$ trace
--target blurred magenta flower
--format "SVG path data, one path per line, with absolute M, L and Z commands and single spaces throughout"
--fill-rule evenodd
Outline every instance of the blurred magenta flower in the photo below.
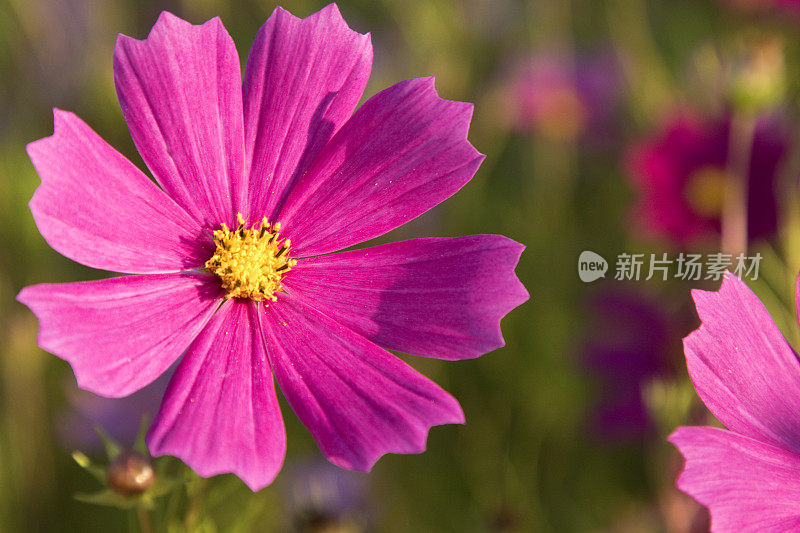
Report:
M 706 120 L 690 112 L 681 112 L 665 121 L 657 134 L 634 145 L 628 155 L 628 176 L 638 195 L 638 201 L 632 214 L 643 232 L 671 240 L 681 246 L 719 234 L 725 184 L 728 179 L 726 172 L 730 123 L 728 119 Z M 748 226 L 750 239 L 770 238 L 776 232 L 778 219 L 775 187 L 779 164 L 789 145 L 788 134 L 776 119 L 763 119 L 756 126 L 750 164 L 748 195 Z
M 775 0 L 775 3 L 778 7 L 798 13 L 800 13 L 800 0 Z
M 763 10 L 780 10 L 786 13 L 794 15 L 800 15 L 800 0 L 724 0 L 727 4 L 746 11 Z
M 800 362 L 761 302 L 741 280 L 727 272 L 719 292 L 692 291 L 702 325 L 684 340 L 687 367 L 698 394 L 708 408 L 728 429 L 709 427 L 681 427 L 669 437 L 686 459 L 685 467 L 677 483 L 679 488 L 710 509 L 712 531 L 794 531 L 800 528 L 800 380 Z
M 175 454 L 203 476 L 233 471 L 255 490 L 272 482 L 285 455 L 285 433 L 273 385 L 273 372 L 290 406 L 314 435 L 326 457 L 341 467 L 367 471 L 383 453 L 421 453 L 430 426 L 465 421 L 458 401 L 385 349 L 450 360 L 475 357 L 503 345 L 499 319 L 529 297 L 513 271 L 524 246 L 499 235 L 420 239 L 331 254 L 383 234 L 421 214 L 450 196 L 470 180 L 483 158 L 466 139 L 473 106 L 438 98 L 431 78 L 404 81 L 375 95 L 353 113 L 367 83 L 372 61 L 371 37 L 351 31 L 333 4 L 302 20 L 278 7 L 257 34 L 242 80 L 235 45 L 217 17 L 198 27 L 164 12 L 145 41 L 119 36 L 114 57 L 114 76 L 122 110 L 138 149 L 163 191 L 73 114 L 56 109 L 54 135 L 30 144 L 27 150 L 43 182 L 29 204 L 39 229 L 50 245 L 69 258 L 92 267 L 137 275 L 81 283 L 28 286 L 17 297 L 40 318 L 39 346 L 70 362 L 80 387 L 104 396 L 123 397 L 151 383 L 184 353 L 146 438 L 152 455 Z
M 574 60 L 555 52 L 538 54 L 518 63 L 512 70 L 506 97 L 509 117 L 512 127 L 522 131 L 534 130 L 555 141 L 575 141 L 581 139 L 600 144 L 614 137 L 616 126 L 615 121 L 621 94 L 621 78 L 617 61 L 611 53 L 597 53 L 593 55 L 580 55 Z
M 653 428 L 643 398 L 643 388 L 653 379 L 667 375 L 671 372 L 670 353 L 672 334 L 676 328 L 661 307 L 641 294 L 630 290 L 605 288 L 591 294 L 585 305 L 588 320 L 583 363 L 597 383 L 600 394 L 595 408 L 590 415 L 591 433 L 603 440 L 615 441 L 642 438 Z

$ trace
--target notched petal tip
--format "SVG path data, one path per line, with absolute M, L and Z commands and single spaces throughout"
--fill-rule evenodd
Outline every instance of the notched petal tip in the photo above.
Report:
M 41 181 L 28 204 L 41 235 L 56 251 L 73 260 L 92 267 L 112 271 L 134 273 L 175 271 L 195 267 L 205 254 L 205 246 L 195 246 L 195 237 L 201 230 L 135 166 L 106 142 L 74 113 L 55 108 L 53 134 L 28 144 L 26 150 Z
M 72 112 L 53 107 L 52 109 L 53 115 L 53 134 L 27 143 L 26 147 L 26 151 L 32 161 L 48 143 L 49 141 L 63 133 L 68 120 L 81 120 Z
M 454 424 L 462 425 L 466 423 L 465 417 L 462 409 L 459 403 L 453 398 L 454 407 L 452 414 L 452 418 L 444 419 L 421 428 L 415 435 L 409 437 L 409 445 L 403 448 L 389 449 L 382 450 L 371 456 L 363 458 L 363 462 L 359 463 L 353 463 L 350 459 L 338 457 L 328 456 L 328 460 L 335 465 L 345 469 L 358 471 L 366 473 L 370 473 L 379 460 L 386 455 L 391 454 L 414 455 L 424 453 L 427 449 L 427 444 L 432 428 Z
M 145 38 L 139 39 L 122 33 L 118 33 L 115 43 L 115 49 L 129 45 L 134 46 L 139 45 L 155 37 L 167 27 L 180 25 L 181 23 L 191 26 L 191 23 L 180 18 L 168 11 L 162 10 L 158 17 Z M 117 53 L 114 56 L 114 64 L 117 60 Z
M 218 291 L 205 277 L 194 274 L 151 274 L 63 284 L 43 284 L 25 287 L 16 298 L 30 309 L 39 321 L 38 345 L 44 350 L 68 362 L 72 368 L 80 388 L 105 397 L 124 397 L 144 387 L 156 379 L 178 358 L 215 310 L 222 295 L 209 297 L 210 291 Z
M 333 29 L 344 30 L 361 36 L 371 42 L 371 35 L 369 32 L 365 33 L 361 33 L 351 28 L 347 22 L 343 17 L 337 3 L 331 3 L 321 9 L 305 17 L 299 17 L 280 6 L 276 6 L 268 19 L 268 21 L 274 17 L 279 18 L 285 17 L 291 20 L 299 22 L 303 24 L 312 24 L 316 23 L 321 19 L 325 19 L 325 24 Z
M 680 446 L 686 436 L 686 431 L 688 428 L 684 426 L 681 426 L 676 429 L 667 437 L 667 441 L 674 445 L 680 452 L 681 450 Z
M 427 444 L 432 428 L 454 424 L 462 425 L 466 423 L 464 412 L 459 402 L 447 392 L 442 391 L 447 398 L 446 406 L 440 406 L 447 408 L 447 416 L 443 416 L 436 420 L 423 422 L 413 434 L 406 435 L 406 440 L 402 446 L 389 447 L 361 457 L 355 462 L 352 457 L 341 457 L 326 453 L 326 456 L 330 462 L 342 468 L 368 473 L 372 470 L 379 460 L 386 455 L 391 454 L 414 455 L 424 453 L 427 448 Z
M 680 489 L 688 494 L 692 495 L 686 484 L 688 472 L 693 465 L 689 463 L 697 458 L 692 453 L 697 445 L 705 441 L 705 436 L 710 435 L 715 436 L 729 434 L 727 430 L 715 427 L 703 426 L 679 426 L 667 437 L 667 441 L 671 443 L 678 451 L 683 459 L 683 463 L 679 474 L 676 479 L 676 486 Z
M 254 492 L 270 484 L 282 467 L 286 446 L 286 437 L 262 337 L 259 331 L 256 305 L 231 299 L 226 301 L 186 351 L 168 386 L 158 413 L 147 435 L 146 442 L 153 455 L 175 455 L 203 477 L 232 473 L 239 476 Z
M 29 292 L 30 287 L 26 286 L 18 292 L 15 298 L 16 301 L 28 307 L 30 307 L 27 302 L 27 296 L 26 296 Z
M 36 291 L 53 285 L 47 284 L 38 284 L 25 287 L 18 293 L 15 299 L 27 307 L 37 319 L 39 326 L 37 333 L 37 345 L 44 350 L 49 350 L 48 346 L 50 345 L 47 334 L 42 325 L 43 320 L 46 320 L 46 312 L 41 309 L 37 310 L 36 301 Z M 120 398 L 128 396 L 136 391 L 118 390 L 109 390 L 100 385 L 85 375 L 77 361 L 73 361 L 57 353 L 55 355 L 68 363 L 72 372 L 76 379 L 76 384 L 79 389 L 87 391 L 98 396 L 109 398 Z
M 64 110 L 57 107 L 52 108 L 54 120 L 54 131 L 58 131 L 58 130 L 66 120 L 71 119 L 78 119 L 77 115 L 73 112 L 68 110 Z
M 461 123 L 458 123 L 459 129 L 462 134 L 460 138 L 464 139 L 468 138 L 469 127 L 474 113 L 474 103 L 448 99 L 441 96 L 436 88 L 436 81 L 435 76 L 427 76 L 423 77 L 410 79 L 400 82 L 395 85 L 407 84 L 413 87 L 409 90 L 415 90 L 414 85 L 419 85 L 419 89 L 425 92 L 429 92 L 433 99 L 442 101 L 452 108 L 451 113 L 455 116 L 459 116 Z M 476 155 L 482 156 L 481 160 L 486 156 L 475 149 Z
M 244 79 L 245 135 L 247 149 L 252 160 L 248 198 L 252 219 L 265 215 L 274 218 L 299 176 L 304 174 L 331 138 L 351 116 L 363 94 L 372 65 L 373 53 L 370 36 L 351 29 L 334 7 L 329 7 L 302 19 L 278 7 L 259 30 L 249 54 Z M 268 141 L 272 138 L 283 139 L 281 148 Z M 286 100 L 286 94 L 293 94 L 293 99 Z M 310 71 L 307 65 L 315 65 Z
M 692 289 L 691 294 L 699 317 L 701 321 L 705 321 L 712 317 L 713 313 L 718 312 L 718 307 L 724 304 L 725 301 L 731 299 L 740 300 L 746 296 L 755 298 L 755 296 L 745 282 L 738 277 L 726 270 L 723 276 L 719 289 L 716 291 L 712 291 L 697 289 Z
M 685 355 L 686 353 L 687 362 L 694 352 L 695 348 L 698 344 L 702 342 L 701 340 L 705 334 L 705 330 L 704 332 L 702 323 L 699 327 L 691 332 L 682 339 L 682 344 Z
M 168 11 L 162 11 L 146 37 L 142 39 L 138 39 L 121 33 L 117 34 L 115 50 L 119 51 L 122 48 L 129 46 L 143 46 L 149 41 L 156 40 L 163 34 L 174 32 L 194 31 L 208 27 L 213 27 L 229 36 L 219 16 L 215 16 L 203 23 L 199 24 L 194 24 L 186 20 L 179 17 Z M 114 58 L 114 64 L 116 65 L 119 54 L 115 53 Z
M 404 241 L 307 260 L 297 267 L 296 276 L 286 283 L 300 298 L 345 326 L 385 348 L 413 355 L 450 360 L 475 358 L 505 345 L 500 322 L 510 311 L 529 299 L 529 294 L 515 272 L 523 246 L 503 236 L 486 234 L 449 238 L 427 238 Z M 343 279 L 340 272 L 353 264 L 361 265 L 359 271 Z
M 167 25 L 178 25 L 191 26 L 191 23 L 181 18 L 166 10 L 162 10 L 159 15 L 154 25 L 149 32 L 148 37 L 154 33 L 159 31 Z
M 216 19 L 218 21 L 220 17 L 215 17 L 200 25 L 196 25 L 186 20 L 181 18 L 166 10 L 163 10 L 160 14 L 145 40 L 147 40 L 161 32 L 180 27 L 187 29 L 198 26 L 202 26 Z
M 323 454 L 336 465 L 352 470 L 369 471 L 378 459 L 386 453 L 421 453 L 425 448 L 430 427 L 464 421 L 463 411 L 457 401 L 440 387 L 414 370 L 404 362 L 316 310 L 288 296 L 280 304 L 267 306 L 262 324 L 269 349 L 270 364 L 289 404 L 317 441 Z
M 797 503 L 800 492 L 800 486 L 797 482 L 800 465 L 800 460 L 796 454 L 734 432 L 712 427 L 680 427 L 668 438 L 678 449 L 685 459 L 683 470 L 675 481 L 678 488 L 709 509 L 712 531 L 795 531 L 800 525 L 800 508 Z
M 242 133 L 241 70 L 234 42 L 218 18 L 213 18 L 200 25 L 194 25 L 167 12 L 162 12 L 146 39 L 140 40 L 120 35 L 115 49 L 113 70 L 117 95 L 134 143 L 153 176 L 167 194 L 203 227 L 218 226 L 220 222 L 235 220 L 234 200 L 240 195 L 235 190 L 241 179 L 245 163 Z
M 444 99 L 436 93 L 432 77 L 404 80 L 378 93 L 365 102 L 331 139 L 309 170 L 295 183 L 279 213 L 280 219 L 292 228 L 292 238 L 297 253 L 316 255 L 339 250 L 380 235 L 420 215 L 460 190 L 475 174 L 484 158 L 467 139 L 473 108 L 472 104 Z
M 800 366 L 795 353 L 782 334 L 764 305 L 743 281 L 732 275 L 726 275 L 718 292 L 694 291 L 693 296 L 702 325 L 684 339 L 684 350 L 688 372 L 698 394 L 710 411 L 731 431 L 789 450 L 798 451 L 799 421 L 796 405 L 800 396 Z
M 339 18 L 343 18 L 340 10 L 336 2 L 331 2 L 318 11 L 317 13 L 329 13 L 337 15 Z
M 694 498 L 692 493 L 690 484 L 687 479 L 689 475 L 688 471 L 690 467 L 690 456 L 687 448 L 690 444 L 694 430 L 713 429 L 705 427 L 689 427 L 681 426 L 671 433 L 667 439 L 678 451 L 683 459 L 680 471 L 674 481 L 676 487 L 685 493 Z
M 504 347 L 506 343 L 502 333 L 501 324 L 503 319 L 513 310 L 526 302 L 530 299 L 530 294 L 516 273 L 516 269 L 522 254 L 526 247 L 510 238 L 500 235 L 495 235 L 496 238 L 502 239 L 503 242 L 502 247 L 508 247 L 510 254 L 506 259 L 506 263 L 502 267 L 506 271 L 505 275 L 506 303 L 500 311 L 496 320 L 497 328 L 498 345 L 490 351 Z
M 342 29 L 344 29 L 363 36 L 369 39 L 370 33 L 361 33 L 351 28 L 343 17 L 337 3 L 331 3 L 302 20 L 315 20 L 318 18 L 327 18 L 327 23 L 335 25 Z

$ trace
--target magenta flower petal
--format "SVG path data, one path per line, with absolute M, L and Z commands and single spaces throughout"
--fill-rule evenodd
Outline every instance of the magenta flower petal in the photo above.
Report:
M 202 230 L 189 216 L 129 161 L 105 142 L 74 114 L 56 109 L 54 113 L 54 135 L 28 144 L 27 151 L 42 181 L 30 203 L 30 207 L 40 232 L 52 247 L 69 258 L 91 267 L 130 273 L 144 273 L 173 271 L 201 267 L 213 249 L 213 243 L 200 238 Z
M 513 272 L 524 246 L 505 237 L 496 235 L 477 235 L 467 237 L 418 239 L 306 259 L 298 263 L 286 280 L 286 288 L 297 299 L 304 302 L 382 347 L 412 354 L 453 360 L 475 357 L 504 345 L 499 322 L 509 311 L 528 299 L 528 294 Z
M 728 429 L 785 449 L 800 452 L 800 365 L 794 352 L 782 335 L 764 306 L 746 284 L 727 272 L 719 292 L 693 291 L 693 296 L 703 325 L 684 340 L 684 345 L 688 370 L 698 394 L 706 405 Z
M 471 179 L 483 158 L 466 139 L 472 112 L 472 104 L 441 99 L 435 91 L 433 77 L 403 81 L 375 95 L 363 104 L 328 144 L 308 171 L 289 192 L 286 202 L 278 217 L 292 240 L 294 253 L 298 256 L 313 255 L 339 250 L 380 235 L 418 216 L 450 196 Z
M 240 65 L 234 43 L 217 17 L 199 26 L 194 26 L 164 11 L 154 26 L 147 39 L 139 41 L 123 35 L 118 37 L 114 58 L 114 77 L 121 106 L 135 144 L 154 176 L 168 194 L 204 227 L 215 228 L 222 222 L 234 223 L 236 214 L 234 201 L 245 185 L 242 181 L 244 168 L 243 112 Z
M 203 477 L 226 472 L 236 473 L 254 492 L 271 483 L 282 466 L 286 447 L 285 433 L 257 315 L 258 304 L 231 299 L 222 306 L 188 350 L 169 385 L 160 410 L 147 436 L 148 447 L 153 455 L 175 455 Z
M 345 468 L 368 471 L 382 454 L 389 453 L 418 453 L 424 451 L 430 426 L 451 423 L 463 423 L 464 417 L 458 402 L 435 384 L 392 355 L 327 316 L 287 295 L 266 308 L 266 319 L 262 321 L 269 358 L 282 392 L 298 416 L 314 435 L 322 451 L 333 463 Z
M 796 531 L 800 526 L 800 456 L 785 450 L 722 429 L 706 427 L 682 427 L 673 433 L 669 440 L 677 446 L 686 460 L 685 468 L 677 483 L 679 488 L 710 509 L 712 531 Z
M 362 95 L 371 70 L 372 52 L 370 37 L 351 30 L 341 16 L 336 5 L 332 4 L 303 20 L 278 7 L 258 32 L 247 61 L 244 84 L 245 127 L 246 149 L 250 164 L 249 207 L 240 209 L 247 218 L 259 220 L 265 215 L 272 220 L 291 183 L 304 173 L 332 136 L 351 115 Z
M 218 285 L 210 275 L 198 273 L 182 273 L 121 277 L 96 281 L 60 284 L 41 284 L 24 288 L 16 298 L 31 309 L 40 321 L 38 344 L 44 349 L 69 362 L 81 388 L 109 398 L 127 396 L 152 382 L 176 360 L 200 331 L 218 306 L 223 294 Z

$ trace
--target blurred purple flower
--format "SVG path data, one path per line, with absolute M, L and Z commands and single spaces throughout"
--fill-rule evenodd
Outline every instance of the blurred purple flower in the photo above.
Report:
M 604 288 L 592 293 L 585 306 L 588 315 L 587 334 L 584 349 L 584 365 L 599 386 L 600 396 L 596 409 L 591 413 L 590 426 L 593 434 L 604 440 L 624 440 L 640 438 L 653 428 L 643 398 L 643 388 L 654 378 L 667 375 L 671 371 L 670 358 L 671 341 L 675 329 L 671 320 L 657 303 L 640 294 L 628 290 Z
M 656 135 L 637 144 L 629 151 L 627 162 L 629 178 L 639 197 L 633 212 L 634 219 L 643 232 L 668 239 L 682 246 L 719 233 L 724 189 L 727 180 L 726 169 L 730 123 L 728 119 L 706 120 L 690 112 L 681 112 L 666 120 Z M 789 145 L 789 136 L 776 118 L 759 120 L 755 133 L 751 156 L 748 197 L 748 225 L 750 239 L 770 238 L 776 232 L 778 219 L 775 187 L 779 165 Z
M 167 372 L 150 385 L 124 398 L 106 398 L 78 389 L 71 380 L 65 384 L 65 391 L 68 407 L 58 418 L 57 430 L 59 439 L 64 446 L 70 449 L 79 449 L 85 451 L 96 451 L 102 449 L 103 443 L 94 428 L 99 426 L 115 440 L 125 446 L 133 446 L 143 418 L 149 421 L 154 419 L 167 386 L 171 373 Z
M 86 80 L 91 77 L 91 61 L 92 55 L 89 51 L 97 44 L 98 33 L 97 10 L 98 6 L 87 0 L 32 0 L 19 5 L 24 23 L 23 29 L 30 33 L 26 47 L 16 53 L 31 54 L 23 64 L 27 65 L 27 75 L 32 78 L 29 89 L 39 91 L 44 98 L 70 101 L 76 99 L 79 90 L 86 86 Z
M 114 56 L 114 76 L 122 110 L 138 149 L 163 191 L 73 114 L 55 110 L 55 134 L 27 146 L 42 183 L 29 204 L 40 231 L 50 245 L 69 258 L 92 267 L 136 275 L 78 283 L 26 287 L 17 297 L 40 318 L 39 346 L 70 362 L 80 387 L 104 396 L 125 397 L 154 381 L 184 353 L 146 438 L 152 455 L 176 455 L 204 477 L 232 471 L 254 490 L 270 484 L 282 466 L 286 446 L 284 426 L 274 389 L 273 374 L 289 404 L 312 433 L 326 456 L 340 467 L 368 471 L 382 454 L 423 452 L 431 426 L 465 421 L 459 403 L 442 389 L 385 350 L 450 360 L 476 357 L 504 345 L 499 320 L 529 296 L 513 272 L 524 246 L 499 235 L 413 240 L 331 254 L 383 234 L 424 213 L 456 192 L 470 180 L 484 158 L 467 140 L 473 105 L 439 98 L 432 78 L 407 80 L 376 94 L 353 113 L 366 85 L 372 62 L 371 39 L 350 29 L 334 4 L 302 20 L 278 7 L 258 32 L 242 79 L 237 50 L 218 17 L 196 27 L 164 11 L 145 41 L 119 35 Z
M 555 141 L 570 141 L 583 140 L 595 144 L 604 144 L 614 137 L 617 128 L 615 119 L 621 97 L 621 79 L 619 66 L 613 53 L 597 53 L 593 55 L 580 55 L 573 61 L 558 53 L 541 53 L 519 63 L 513 68 L 507 92 L 507 110 L 512 127 L 522 131 L 534 130 Z
M 324 461 L 308 459 L 287 465 L 281 486 L 284 495 L 286 516 L 291 518 L 295 530 L 301 532 L 343 531 L 354 532 L 368 529 L 371 518 L 367 499 L 368 479 L 362 474 L 339 469 Z
M 677 482 L 679 488 L 710 509 L 712 530 L 720 532 L 759 531 L 797 531 L 800 527 L 800 375 L 800 362 L 763 305 L 744 282 L 727 272 L 719 292 L 692 291 L 702 326 L 684 339 L 687 368 L 698 394 L 710 411 L 726 426 L 727 430 L 714 427 L 680 427 L 668 439 L 678 447 L 685 460 L 685 467 Z M 800 305 L 800 285 L 795 299 Z

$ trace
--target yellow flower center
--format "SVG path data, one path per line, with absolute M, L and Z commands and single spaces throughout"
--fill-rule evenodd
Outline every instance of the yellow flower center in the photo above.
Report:
M 205 268 L 219 277 L 223 287 L 227 292 L 226 298 L 249 298 L 255 301 L 267 300 L 276 301 L 275 293 L 282 288 L 281 277 L 297 262 L 288 258 L 290 239 L 281 240 L 279 236 L 280 223 L 270 224 L 265 217 L 259 227 L 246 228 L 243 215 L 237 214 L 238 228 L 231 230 L 222 222 L 221 229 L 213 232 L 216 246 L 215 254 L 205 263 Z
M 703 216 L 711 218 L 719 217 L 722 212 L 726 186 L 730 179 L 725 169 L 709 165 L 700 168 L 689 177 L 685 191 L 686 198 L 695 212 Z

